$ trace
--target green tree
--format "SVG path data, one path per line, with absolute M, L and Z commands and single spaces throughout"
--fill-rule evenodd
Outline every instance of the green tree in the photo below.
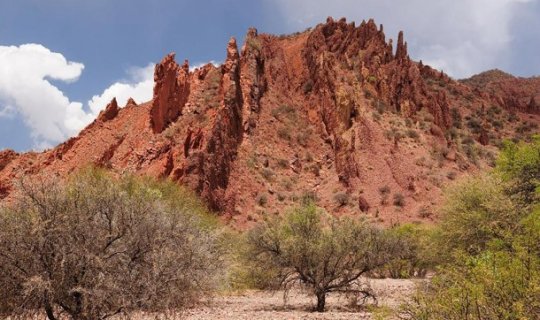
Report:
M 538 184 L 540 163 L 540 140 L 536 139 L 530 144 L 507 144 L 498 161 L 494 172 L 487 175 L 466 180 L 448 191 L 441 226 L 441 238 L 439 251 L 445 255 L 444 261 L 433 280 L 418 291 L 411 301 L 403 306 L 401 315 L 405 319 L 478 319 L 482 320 L 495 319 L 517 320 L 526 319 L 538 319 L 540 312 L 540 209 Z
M 359 285 L 358 281 L 360 277 L 388 262 L 399 249 L 400 243 L 390 241 L 381 230 L 365 222 L 350 218 L 335 218 L 310 203 L 300 207 L 295 208 L 280 217 L 266 221 L 251 231 L 248 236 L 250 246 L 249 257 L 259 270 L 266 269 L 265 276 L 272 276 L 273 281 L 267 284 L 276 288 L 290 289 L 294 284 L 303 284 L 310 288 L 317 299 L 316 311 L 323 312 L 325 308 L 326 295 L 331 292 L 344 292 L 360 294 L 366 297 L 373 294 Z

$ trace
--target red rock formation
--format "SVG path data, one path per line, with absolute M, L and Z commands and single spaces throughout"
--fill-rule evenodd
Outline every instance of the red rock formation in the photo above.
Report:
M 151 123 L 154 133 L 160 133 L 172 122 L 176 120 L 180 114 L 189 96 L 189 66 L 187 60 L 180 68 L 174 59 L 175 54 L 169 54 L 155 67 L 154 82 L 155 80 L 154 93 L 152 103 L 152 107 L 150 111 L 151 115 Z
M 13 183 L 23 175 L 56 174 L 65 176 L 88 163 L 105 167 L 119 173 L 130 172 L 171 179 L 189 187 L 202 196 L 212 208 L 238 226 L 252 223 L 266 212 L 278 212 L 302 198 L 316 199 L 319 205 L 331 211 L 335 209 L 334 196 L 338 191 L 349 194 L 359 205 L 339 208 L 339 214 L 364 214 L 389 224 L 403 220 L 413 221 L 423 219 L 415 213 L 439 201 L 441 182 L 450 171 L 460 173 L 487 167 L 491 160 L 479 159 L 473 164 L 458 145 L 462 141 L 451 137 L 457 134 L 476 138 L 486 146 L 475 145 L 485 151 L 496 152 L 492 141 L 513 136 L 517 126 L 528 120 L 528 129 L 539 123 L 538 108 L 540 82 L 536 78 L 522 79 L 496 72 L 458 82 L 439 71 L 410 59 L 403 33 L 399 33 L 394 55 L 392 40 L 386 40 L 383 27 L 370 20 L 359 25 L 329 18 L 327 22 L 305 32 L 289 36 L 273 36 L 250 29 L 240 53 L 234 38 L 228 43 L 225 62 L 219 67 L 209 64 L 190 72 L 187 62 L 179 66 L 171 53 L 156 66 L 153 101 L 139 104 L 130 99 L 124 108 L 119 108 L 114 98 L 97 119 L 77 136 L 49 151 L 17 154 L 12 151 L 0 151 L 0 198 L 10 197 Z M 390 203 L 381 201 L 381 189 L 406 196 L 405 207 L 398 212 Z M 457 118 L 476 119 L 483 131 L 471 131 L 466 124 L 453 123 L 452 113 Z M 485 116 L 493 107 L 512 109 L 512 117 L 524 121 L 506 122 L 509 115 L 502 110 L 490 120 Z M 262 194 L 268 199 L 264 205 L 256 201 Z M 495 125 L 506 126 L 496 130 Z
M 99 115 L 98 116 L 98 121 L 103 121 L 103 122 L 111 120 L 115 117 L 117 116 L 119 109 L 116 99 L 117 98 L 113 98 L 111 102 L 106 106 L 105 110 L 101 111 Z

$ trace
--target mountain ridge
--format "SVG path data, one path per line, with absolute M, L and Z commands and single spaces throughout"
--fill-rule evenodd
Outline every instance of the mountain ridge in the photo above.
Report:
M 254 28 L 249 28 L 243 46 L 239 49 L 234 37 L 228 42 L 224 64 L 217 67 L 211 64 L 190 71 L 188 61 L 179 66 L 173 53 L 166 56 L 155 68 L 153 100 L 139 104 L 131 99 L 121 109 L 114 99 L 86 129 L 55 148 L 41 152 L 16 153 L 10 150 L 0 151 L 0 198 L 7 203 L 12 195 L 15 181 L 26 175 L 51 174 L 65 176 L 84 165 L 91 164 L 108 168 L 119 174 L 129 172 L 171 179 L 189 187 L 205 199 L 210 207 L 233 225 L 243 228 L 268 215 L 309 197 L 336 214 L 363 214 L 382 223 L 436 219 L 435 208 L 440 201 L 441 187 L 449 180 L 489 168 L 502 138 L 525 138 L 537 132 L 540 121 L 540 80 L 533 78 L 521 79 L 492 72 L 457 82 L 442 72 L 410 59 L 403 33 L 399 33 L 395 51 L 393 41 L 386 39 L 383 26 L 377 26 L 372 19 L 357 26 L 344 20 L 329 19 L 306 32 L 285 36 L 261 34 Z

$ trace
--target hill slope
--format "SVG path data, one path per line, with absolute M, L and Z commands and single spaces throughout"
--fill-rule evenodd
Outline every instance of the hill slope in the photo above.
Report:
M 274 213 L 304 198 L 312 198 L 328 210 L 337 214 L 364 214 L 384 223 L 433 219 L 433 206 L 438 203 L 444 182 L 489 167 L 503 138 L 525 138 L 538 131 L 540 82 L 537 78 L 521 79 L 492 72 L 456 82 L 444 74 L 409 58 L 406 44 L 400 32 L 394 52 L 392 40 L 387 41 L 382 26 L 377 27 L 372 20 L 356 24 L 329 18 L 327 22 L 301 33 L 280 37 L 249 30 L 240 51 L 234 38 L 228 43 L 226 60 L 219 68 L 210 64 L 190 72 L 188 63 L 177 65 L 174 54 L 167 56 L 156 66 L 154 96 L 151 101 L 139 105 L 132 100 L 121 109 L 114 99 L 94 122 L 75 137 L 51 150 L 18 154 L 10 150 L 0 151 L 0 197 L 8 201 L 13 190 L 13 183 L 23 175 L 48 174 L 68 175 L 72 171 L 89 163 L 109 168 L 119 173 L 131 172 L 169 178 L 189 186 L 209 202 L 210 207 L 236 226 L 243 227 L 257 220 L 265 213 Z

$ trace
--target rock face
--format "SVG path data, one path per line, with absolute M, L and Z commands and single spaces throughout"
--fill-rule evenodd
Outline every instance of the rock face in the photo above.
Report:
M 101 111 L 99 115 L 98 116 L 98 120 L 101 121 L 108 121 L 114 119 L 117 115 L 119 111 L 119 108 L 117 103 L 116 98 L 113 98 L 111 102 L 106 106 L 105 110 Z
M 395 51 L 392 40 L 387 40 L 382 27 L 370 20 L 359 25 L 329 18 L 326 22 L 308 31 L 289 36 L 261 34 L 251 28 L 240 51 L 234 38 L 228 42 L 224 64 L 217 67 L 211 64 L 190 71 L 187 61 L 178 66 L 173 53 L 168 55 L 155 67 L 153 100 L 139 105 L 131 99 L 122 109 L 114 98 L 95 121 L 75 137 L 51 150 L 18 154 L 8 150 L 0 152 L 0 199 L 9 200 L 15 181 L 24 175 L 53 174 L 65 176 L 89 163 L 121 173 L 129 172 L 170 179 L 191 188 L 205 199 L 210 207 L 235 226 L 242 227 L 254 223 L 266 213 L 274 213 L 305 199 L 311 199 L 335 214 L 362 214 L 384 223 L 433 219 L 421 214 L 438 203 L 445 179 L 490 166 L 499 139 L 517 136 L 523 138 L 538 131 L 540 82 L 536 78 L 521 79 L 499 72 L 492 72 L 459 82 L 409 57 L 403 33 L 398 34 Z M 349 205 L 335 205 L 337 193 L 347 194 Z M 400 195 L 405 199 L 403 207 L 393 206 L 391 199 Z
M 175 54 L 168 54 L 155 68 L 154 80 L 155 82 L 154 93 L 152 102 L 152 106 L 150 110 L 151 118 L 151 123 L 154 133 L 161 133 L 169 124 L 177 119 L 181 112 L 186 102 L 189 95 L 189 66 L 187 61 L 180 67 L 174 59 Z

